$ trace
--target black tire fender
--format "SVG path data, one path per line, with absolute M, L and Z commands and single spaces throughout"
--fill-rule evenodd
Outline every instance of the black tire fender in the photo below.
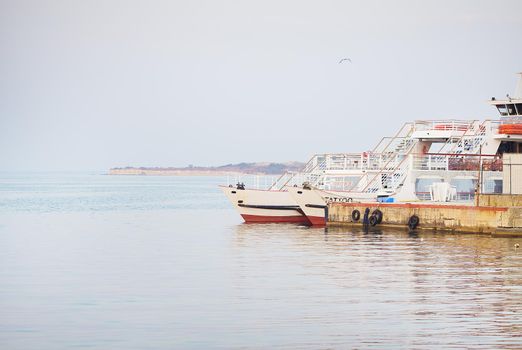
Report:
M 369 224 L 372 226 L 376 226 L 378 223 L 378 219 L 375 215 L 371 215 L 369 219 Z
M 378 209 L 377 209 L 373 211 L 372 215 L 375 216 L 376 216 L 377 220 L 377 224 L 381 224 L 383 217 L 383 212 Z
M 409 218 L 408 222 L 408 226 L 411 230 L 415 229 L 418 225 L 420 221 L 419 217 L 417 215 L 413 215 Z
M 356 222 L 359 221 L 360 217 L 360 211 L 356 209 L 352 211 L 351 215 L 352 221 Z

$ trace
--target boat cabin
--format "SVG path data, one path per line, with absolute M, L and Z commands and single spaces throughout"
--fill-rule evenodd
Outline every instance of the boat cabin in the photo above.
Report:
M 513 97 L 506 95 L 506 99 L 499 100 L 494 97 L 491 98 L 490 103 L 492 105 L 497 109 L 500 115 L 500 124 L 498 128 L 498 133 L 494 138 L 501 141 L 497 152 L 501 154 L 508 153 L 522 153 L 522 72 L 521 72 L 515 93 Z

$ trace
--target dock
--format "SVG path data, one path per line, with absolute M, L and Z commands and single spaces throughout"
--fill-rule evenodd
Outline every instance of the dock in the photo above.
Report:
M 370 216 L 375 215 L 377 210 L 382 214 L 382 220 L 374 225 L 378 227 L 403 227 L 410 230 L 409 222 L 414 215 L 418 218 L 412 221 L 419 222 L 415 225 L 414 230 L 429 230 L 465 233 L 479 233 L 497 236 L 522 237 L 522 195 L 487 194 L 478 196 L 477 200 L 473 203 L 443 203 L 427 202 L 389 203 L 370 202 L 366 203 L 341 203 L 337 202 L 328 204 L 328 226 L 347 225 L 351 226 L 364 225 L 364 213 L 368 207 Z M 359 216 L 358 221 L 353 218 Z

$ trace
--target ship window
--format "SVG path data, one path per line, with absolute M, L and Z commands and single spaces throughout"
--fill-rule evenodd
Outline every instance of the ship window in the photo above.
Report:
M 516 111 L 515 106 L 514 104 L 509 104 L 508 103 L 507 108 L 509 115 L 517 115 Z
M 522 103 L 518 103 L 517 105 L 516 103 L 516 108 L 518 112 L 518 115 L 522 115 Z
M 507 111 L 507 107 L 504 105 L 497 105 L 498 110 L 499 112 L 502 116 L 506 116 L 508 115 Z

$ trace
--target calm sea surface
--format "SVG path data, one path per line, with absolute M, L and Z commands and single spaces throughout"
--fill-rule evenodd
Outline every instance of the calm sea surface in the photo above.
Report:
M 522 248 L 515 249 L 514 244 L 522 240 L 474 235 L 460 235 L 423 232 L 413 234 L 400 230 L 379 230 L 366 233 L 357 229 L 319 229 L 288 225 L 245 225 L 216 187 L 225 177 L 122 177 L 93 174 L 5 174 L 0 174 L 0 349 L 171 349 L 252 348 L 357 349 L 431 348 L 522 349 Z

